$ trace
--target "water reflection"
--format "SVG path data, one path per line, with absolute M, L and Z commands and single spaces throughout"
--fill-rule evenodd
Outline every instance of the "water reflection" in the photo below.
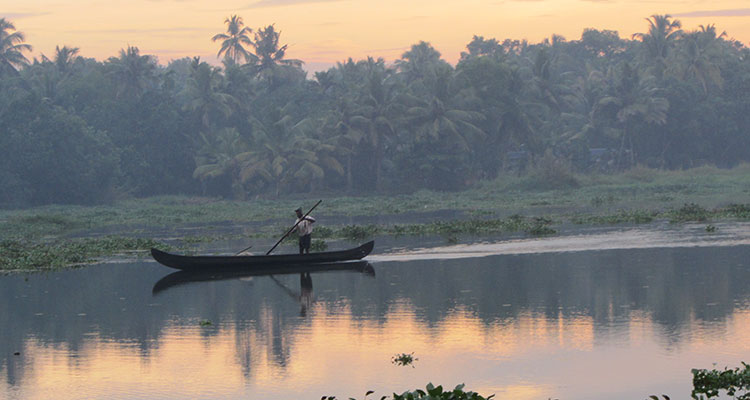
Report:
M 269 276 L 274 282 L 292 298 L 299 301 L 300 305 L 300 316 L 305 317 L 309 308 L 312 306 L 314 300 L 313 297 L 313 293 L 312 278 L 308 272 L 299 273 L 300 283 L 300 289 L 298 293 L 281 282 L 273 276 Z
M 381 395 L 436 381 L 448 386 L 466 382 L 470 389 L 504 398 L 643 398 L 662 391 L 674 398 L 689 398 L 690 368 L 735 365 L 750 359 L 750 269 L 747 264 L 750 246 L 630 250 L 502 256 L 467 259 L 376 263 L 377 277 L 346 271 L 296 271 L 271 277 L 245 276 L 182 277 L 152 263 L 110 265 L 43 275 L 2 277 L 0 286 L 0 392 L 10 398 L 150 397 L 173 398 L 318 398 L 323 395 L 358 397 L 371 388 Z M 412 351 L 420 359 L 416 368 L 399 368 L 390 363 L 392 355 Z
M 337 271 L 347 271 L 363 273 L 374 277 L 375 271 L 372 265 L 366 261 L 353 261 L 355 262 L 323 263 L 310 265 L 294 264 L 271 266 L 255 266 L 244 269 L 232 268 L 217 269 L 206 271 L 177 271 L 158 280 L 151 289 L 154 296 L 172 287 L 198 282 L 234 280 L 241 280 L 252 281 L 246 278 L 265 276 L 299 274 L 301 278 L 301 285 L 308 285 L 310 289 L 312 284 L 310 273 L 315 273 Z M 306 277 L 305 283 L 302 283 L 302 276 Z

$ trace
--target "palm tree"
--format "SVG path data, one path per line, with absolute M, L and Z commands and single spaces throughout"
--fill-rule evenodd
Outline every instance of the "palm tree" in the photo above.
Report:
M 309 188 L 310 193 L 322 186 L 327 178 L 334 176 L 344 176 L 345 170 L 339 159 L 349 153 L 347 149 L 341 146 L 339 141 L 341 137 L 329 134 L 323 130 L 323 120 L 312 118 L 306 118 L 297 123 L 296 128 L 301 133 L 294 136 L 292 142 L 292 149 L 296 149 L 290 155 L 290 168 L 288 168 L 288 176 L 283 180 L 299 191 L 303 188 Z
M 57 91 L 61 81 L 69 76 L 70 67 L 77 57 L 78 48 L 69 48 L 65 45 L 62 49 L 56 45 L 56 52 L 52 61 L 44 55 L 41 56 L 41 61 L 35 59 L 33 63 L 28 69 L 28 80 L 36 93 L 42 98 L 51 101 L 57 97 Z
M 454 189 L 477 177 L 478 168 L 472 168 L 479 164 L 475 150 L 486 145 L 487 134 L 477 125 L 485 120 L 483 114 L 468 108 L 462 102 L 466 97 L 460 86 L 454 84 L 453 67 L 445 66 L 434 71 L 435 77 L 427 80 L 427 95 L 421 98 L 418 104 L 409 108 L 407 112 L 408 131 L 413 133 L 413 148 L 417 150 L 417 154 L 411 157 L 418 162 L 407 162 L 413 168 L 423 173 L 423 177 L 433 187 L 439 189 Z M 460 166 L 469 167 L 465 169 Z
M 461 88 L 460 94 L 464 103 L 450 103 L 452 108 L 469 109 L 482 112 L 481 123 L 477 121 L 471 123 L 480 128 L 487 135 L 487 139 L 482 141 L 482 146 L 473 148 L 476 152 L 475 160 L 481 164 L 481 173 L 488 177 L 494 176 L 502 166 L 502 154 L 523 144 L 531 149 L 536 147 L 531 145 L 535 141 L 534 127 L 534 116 L 539 115 L 536 109 L 544 109 L 542 105 L 533 104 L 536 98 L 528 95 L 532 74 L 530 70 L 526 77 L 522 77 L 518 67 L 509 61 L 518 58 L 514 52 L 505 57 L 471 56 L 465 58 L 456 66 L 455 77 L 456 88 Z
M 347 190 L 352 190 L 354 181 L 353 177 L 354 167 L 354 158 L 356 150 L 365 137 L 365 133 L 356 127 L 353 121 L 357 115 L 354 112 L 358 106 L 350 96 L 340 96 L 336 98 L 334 105 L 327 113 L 321 129 L 324 132 L 328 132 L 328 138 L 327 142 L 335 146 L 335 155 L 345 159 L 345 166 L 343 171 L 346 176 L 346 182 Z
M 211 134 L 206 134 L 200 133 L 199 137 L 201 141 L 199 150 L 195 158 L 196 168 L 193 173 L 193 177 L 201 182 L 205 192 L 206 183 L 213 179 L 228 176 L 230 180 L 234 194 L 241 198 L 244 192 L 238 183 L 236 175 L 238 171 L 237 156 L 248 150 L 247 144 L 236 129 L 232 128 L 225 128 Z
M 284 59 L 288 45 L 279 46 L 280 35 L 281 31 L 276 31 L 273 24 L 263 28 L 259 28 L 255 35 L 255 40 L 251 43 L 255 50 L 255 54 L 258 59 L 259 67 L 260 71 L 272 69 L 279 65 L 285 65 L 297 67 L 301 67 L 304 63 L 300 60 L 294 59 Z
M 239 170 L 239 182 L 259 190 L 269 188 L 278 196 L 283 189 L 299 192 L 305 189 L 313 189 L 312 183 L 322 181 L 325 176 L 324 166 L 331 161 L 328 156 L 334 149 L 321 142 L 311 134 L 316 122 L 310 119 L 297 120 L 290 112 L 295 105 L 291 102 L 281 107 L 275 107 L 261 119 L 250 117 L 253 128 L 250 150 L 235 157 Z M 339 173 L 344 173 L 339 163 L 330 163 Z
M 217 117 L 228 117 L 232 111 L 232 106 L 238 102 L 234 97 L 222 91 L 223 83 L 223 77 L 218 69 L 198 60 L 195 60 L 191 66 L 191 72 L 186 84 L 183 94 L 187 100 L 186 109 L 195 113 L 200 116 L 202 125 L 201 129 L 205 135 L 211 132 L 213 124 L 213 119 Z
M 12 23 L 8 21 L 4 18 L 0 18 L 0 73 L 8 72 L 11 73 L 17 73 L 17 69 L 28 64 L 28 60 L 22 53 L 25 51 L 31 51 L 33 46 L 23 43 L 25 35 L 21 32 L 15 31 L 15 27 Z M 16 32 L 11 33 L 11 29 Z
M 285 82 L 299 80 L 304 80 L 305 75 L 301 68 L 303 61 L 295 59 L 287 59 L 285 58 L 288 45 L 280 46 L 279 42 L 281 32 L 275 30 L 274 25 L 270 25 L 264 28 L 259 28 L 255 33 L 255 38 L 252 44 L 254 48 L 256 60 L 255 71 L 257 73 L 267 81 L 269 87 L 272 88 L 281 82 Z
M 714 24 L 706 26 L 700 25 L 698 30 L 685 34 L 681 43 L 679 55 L 683 62 L 676 63 L 678 69 L 677 74 L 681 79 L 697 81 L 700 85 L 704 93 L 708 93 L 710 87 L 721 87 L 723 83 L 721 72 L 716 62 L 721 57 L 722 49 L 721 45 L 722 39 L 726 36 L 726 32 L 717 35 Z
M 418 44 L 414 45 L 406 52 L 395 63 L 397 70 L 406 77 L 407 83 L 411 83 L 417 80 L 424 79 L 430 76 L 433 71 L 440 66 L 447 65 L 445 61 L 441 59 L 441 54 L 427 42 L 421 41 Z
M 35 59 L 34 62 L 25 69 L 25 76 L 27 81 L 34 92 L 42 99 L 46 102 L 53 101 L 56 96 L 58 84 L 60 80 L 60 73 L 55 64 L 42 54 L 41 61 Z
M 483 115 L 478 112 L 463 109 L 457 106 L 455 99 L 459 98 L 458 90 L 451 85 L 452 79 L 452 71 L 449 67 L 436 71 L 436 79 L 431 81 L 431 97 L 421 100 L 421 104 L 410 108 L 407 112 L 411 120 L 412 126 L 416 126 L 415 134 L 416 140 L 432 140 L 443 143 L 449 148 L 462 152 L 467 152 L 471 151 L 471 146 L 487 135 L 475 124 L 483 120 Z
M 634 163 L 636 159 L 633 137 L 633 125 L 639 122 L 661 125 L 666 124 L 669 101 L 660 95 L 661 89 L 657 86 L 654 76 L 642 74 L 628 63 L 625 63 L 619 75 L 611 86 L 614 90 L 611 95 L 600 99 L 599 106 L 604 107 L 613 107 L 617 120 L 621 127 L 620 146 L 618 157 L 621 161 L 627 142 L 630 152 L 630 163 Z
M 601 31 L 591 28 L 586 28 L 582 34 L 580 43 L 589 54 L 596 58 L 610 59 L 614 55 L 625 50 L 625 42 L 621 40 L 617 31 L 609 30 L 601 30 Z
M 671 20 L 671 15 L 656 15 L 656 14 L 646 19 L 649 23 L 649 29 L 648 33 L 637 33 L 632 36 L 641 40 L 646 50 L 644 55 L 647 57 L 646 61 L 655 65 L 656 69 L 655 74 L 657 77 L 661 78 L 665 68 L 665 63 L 671 49 L 673 48 L 676 41 L 683 33 L 681 29 L 681 22 L 677 20 Z
M 155 84 L 157 65 L 155 60 L 152 56 L 146 55 L 141 56 L 138 47 L 128 46 L 127 49 L 121 49 L 118 57 L 112 57 L 108 59 L 108 65 L 111 74 L 115 77 L 118 88 L 117 97 L 124 95 L 140 96 L 144 92 Z
M 498 108 L 499 122 L 497 129 L 501 137 L 501 142 L 510 148 L 523 147 L 528 147 L 532 153 L 542 152 L 542 146 L 539 127 L 542 123 L 539 110 L 543 108 L 542 104 L 537 102 L 536 99 L 525 95 L 526 89 L 523 78 L 518 70 L 512 70 L 507 92 L 502 98 Z
M 64 46 L 61 48 L 58 46 L 56 46 L 54 60 L 54 62 L 58 69 L 62 74 L 66 74 L 69 70 L 71 66 L 75 61 L 78 58 L 79 48 L 75 47 L 71 48 Z
M 588 64 L 585 76 L 576 77 L 570 88 L 570 92 L 566 96 L 566 103 L 571 106 L 570 112 L 561 113 L 561 121 L 563 125 L 563 132 L 559 139 L 564 144 L 582 143 L 586 146 L 598 147 L 607 146 L 603 142 L 605 132 L 611 132 L 604 126 L 600 101 L 607 96 L 608 84 L 605 74 Z
M 223 55 L 227 58 L 231 59 L 236 64 L 242 56 L 247 63 L 254 59 L 254 55 L 246 50 L 244 45 L 252 45 L 252 41 L 249 36 L 252 32 L 252 28 L 245 27 L 242 18 L 236 15 L 232 15 L 224 21 L 227 25 L 227 33 L 216 34 L 211 40 L 215 42 L 221 40 L 222 44 L 217 56 L 221 57 Z
M 393 123 L 399 104 L 397 100 L 399 93 L 395 85 L 393 71 L 385 66 L 383 58 L 376 60 L 368 56 L 368 61 L 362 61 L 362 67 L 367 74 L 357 100 L 357 108 L 353 113 L 357 114 L 350 119 L 352 126 L 364 134 L 363 140 L 373 151 L 376 190 L 380 190 L 382 186 L 382 172 L 386 149 L 386 142 L 396 136 L 396 130 Z
M 561 75 L 553 72 L 556 61 L 554 57 L 549 54 L 550 50 L 546 47 L 542 47 L 536 54 L 532 69 L 533 76 L 531 81 L 532 83 L 531 87 L 536 91 L 535 95 L 539 99 L 547 106 L 555 112 L 559 112 L 561 107 L 558 93 L 564 92 L 564 85 L 560 85 L 554 80 Z
M 358 90 L 367 79 L 367 64 L 377 62 L 370 57 L 368 60 L 362 60 L 355 62 L 351 57 L 345 62 L 337 62 L 336 66 L 327 71 L 315 72 L 315 79 L 325 94 L 332 95 L 334 99 L 341 99 L 341 96 L 355 97 Z
M 635 33 L 632 38 L 637 38 L 641 40 L 646 47 L 650 57 L 655 58 L 660 58 L 665 59 L 674 42 L 682 33 L 681 26 L 681 22 L 677 20 L 671 21 L 671 15 L 656 15 L 656 14 L 646 19 L 649 23 L 649 33 Z
M 374 170 L 367 162 L 356 162 L 359 155 L 361 160 L 367 160 L 373 155 L 371 151 L 380 141 L 375 131 L 369 130 L 372 126 L 369 116 L 374 109 L 370 106 L 378 102 L 369 98 L 379 98 L 378 79 L 373 79 L 377 70 L 385 69 L 385 61 L 381 59 L 376 60 L 370 57 L 366 60 L 355 61 L 350 58 L 345 62 L 338 62 L 336 66 L 327 71 L 315 73 L 315 77 L 321 89 L 332 105 L 325 114 L 321 130 L 327 133 L 324 140 L 336 147 L 335 153 L 337 158 L 344 160 L 347 190 L 352 190 L 358 171 L 368 173 Z M 393 136 L 393 132 L 384 130 L 384 134 Z M 397 91 L 389 89 L 392 98 Z M 389 78 L 392 81 L 392 71 L 388 70 Z M 390 87 L 394 82 L 387 82 Z
M 468 52 L 461 52 L 461 60 L 465 60 L 474 57 L 488 56 L 502 59 L 505 55 L 505 48 L 494 38 L 486 40 L 483 36 L 474 35 L 472 41 L 466 45 Z
M 236 159 L 239 164 L 239 181 L 244 185 L 250 185 L 253 190 L 260 191 L 267 187 L 273 188 L 275 195 L 279 194 L 281 188 L 279 182 L 288 162 L 286 159 L 286 153 L 284 143 L 274 139 L 273 135 L 268 132 L 259 121 L 253 121 L 255 126 L 251 140 L 252 144 L 249 151 L 237 155 Z
M 225 91 L 237 99 L 251 99 L 254 91 L 252 75 L 246 66 L 236 64 L 232 61 L 227 59 L 224 63 L 224 71 Z M 247 101 L 242 104 L 247 105 Z

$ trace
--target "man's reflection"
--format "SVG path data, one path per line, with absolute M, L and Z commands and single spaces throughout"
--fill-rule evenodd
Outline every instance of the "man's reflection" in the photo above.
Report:
M 273 281 L 291 297 L 300 302 L 300 316 L 306 316 L 308 308 L 311 308 L 314 301 L 312 287 L 313 289 L 312 279 L 309 272 L 300 273 L 300 291 L 298 293 L 288 287 L 274 276 L 269 274 L 269 276 Z
M 306 316 L 308 309 L 312 306 L 313 300 L 313 287 L 312 280 L 311 276 L 309 272 L 305 272 L 300 274 L 300 294 L 299 299 L 301 308 L 300 311 L 300 316 Z

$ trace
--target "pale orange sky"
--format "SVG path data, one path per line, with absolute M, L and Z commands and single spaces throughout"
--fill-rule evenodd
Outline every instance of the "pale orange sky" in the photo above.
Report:
M 628 38 L 634 33 L 647 31 L 646 18 L 653 14 L 670 14 L 681 21 L 684 29 L 691 30 L 701 25 L 715 24 L 717 28 L 746 45 L 750 44 L 750 2 L 746 0 L 470 0 L 456 1 L 434 0 L 232 0 L 216 1 L 194 0 L 0 0 L 0 16 L 14 23 L 17 29 L 26 34 L 26 42 L 35 47 L 31 56 L 52 55 L 56 45 L 78 47 L 81 55 L 101 60 L 117 55 L 119 50 L 129 45 L 138 47 L 142 54 L 156 55 L 161 63 L 187 56 L 198 56 L 215 64 L 219 44 L 209 40 L 213 35 L 225 31 L 224 19 L 233 14 L 241 15 L 246 25 L 254 29 L 272 24 L 282 31 L 281 42 L 289 45 L 287 56 L 305 61 L 307 70 L 318 70 L 349 58 L 382 57 L 391 63 L 412 45 L 422 40 L 429 42 L 451 63 L 455 63 L 474 35 L 499 39 L 527 39 L 533 43 L 558 33 L 570 40 L 578 39 L 585 28 L 618 30 L 621 37 Z

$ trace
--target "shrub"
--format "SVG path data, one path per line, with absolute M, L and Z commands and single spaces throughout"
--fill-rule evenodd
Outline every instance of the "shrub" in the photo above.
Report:
M 701 222 L 707 220 L 709 214 L 708 210 L 697 204 L 693 203 L 685 203 L 681 208 L 674 211 L 671 220 L 673 222 L 679 222 L 696 221 Z
M 659 170 L 651 168 L 638 164 L 623 173 L 623 176 L 632 180 L 645 183 L 652 182 L 661 174 Z
M 732 216 L 738 218 L 746 219 L 750 218 L 750 204 L 731 204 L 726 207 L 726 211 Z
M 527 189 L 547 190 L 577 188 L 581 185 L 575 176 L 570 162 L 565 159 L 556 157 L 549 150 L 545 155 L 537 160 L 526 178 L 522 181 L 522 186 Z

